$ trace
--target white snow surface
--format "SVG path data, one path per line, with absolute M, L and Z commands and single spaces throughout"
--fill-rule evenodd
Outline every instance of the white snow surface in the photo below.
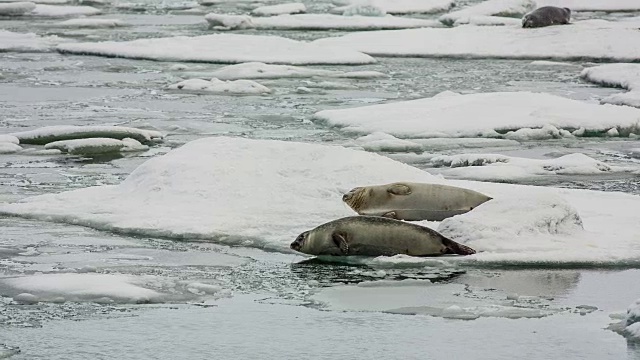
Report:
M 255 16 L 270 16 L 288 14 L 306 13 L 306 6 L 302 3 L 296 2 L 298 3 L 288 3 L 273 5 L 261 6 L 252 10 L 251 14 Z
M 52 142 L 45 145 L 45 150 L 56 149 L 70 154 L 79 155 L 89 155 L 119 152 L 125 145 L 122 140 L 107 138 L 90 138 L 86 139 L 82 139 L 64 140 Z
M 21 132 L 9 134 L 20 139 L 20 143 L 49 143 L 54 141 L 76 139 L 101 137 L 106 138 L 113 138 L 117 139 L 132 138 L 146 142 L 157 141 L 162 139 L 163 135 L 158 131 L 119 126 L 98 125 L 90 126 L 76 126 L 61 125 L 57 126 L 49 126 Z
M 209 81 L 201 79 L 190 79 L 168 86 L 167 89 L 172 90 L 177 90 L 196 93 L 204 93 L 238 95 L 258 95 L 270 93 L 270 89 L 252 80 L 246 80 L 224 81 L 214 78 Z
M 8 154 L 18 152 L 22 150 L 22 147 L 15 143 L 11 142 L 0 142 L 0 154 Z
M 8 143 L 19 144 L 19 139 L 16 137 L 12 135 L 0 134 L 0 143 Z
M 33 2 L 13 2 L 11 3 L 0 3 L 0 16 L 18 16 L 23 15 L 32 11 L 37 7 Z
M 349 34 L 339 37 L 325 38 L 314 41 L 315 44 L 329 44 L 360 51 L 377 56 L 446 57 L 465 58 L 492 58 L 582 60 L 587 59 L 613 61 L 637 61 L 640 57 L 640 33 L 636 22 L 610 22 L 603 20 L 576 21 L 570 25 L 545 27 L 533 29 L 524 29 L 519 26 L 484 26 L 480 27 L 469 25 L 452 28 L 430 28 L 364 32 Z
M 293 40 L 275 36 L 261 36 L 230 34 L 217 34 L 204 36 L 188 37 L 183 36 L 149 39 L 143 39 L 121 42 L 103 42 L 64 44 L 57 47 L 58 52 L 69 53 L 144 59 L 163 61 L 189 61 L 223 63 L 237 63 L 253 61 L 286 64 L 367 64 L 376 62 L 373 58 L 360 52 L 329 46 L 325 46 Z
M 474 15 L 475 16 L 464 17 L 457 19 L 452 25 L 457 26 L 468 24 L 480 26 L 495 26 L 508 25 L 517 26 L 521 25 L 521 20 L 515 18 L 500 16 Z
M 498 92 L 461 95 L 436 96 L 429 98 L 365 106 L 347 109 L 324 110 L 317 113 L 312 117 L 318 121 L 341 127 L 345 130 L 364 133 L 383 132 L 402 138 L 433 137 L 502 137 L 515 140 L 559 138 L 597 133 L 603 135 L 612 128 L 616 128 L 620 136 L 627 136 L 631 133 L 638 133 L 640 129 L 640 110 L 628 107 L 592 104 L 543 93 L 519 92 Z
M 451 25 L 457 21 L 464 21 L 470 17 L 479 15 L 490 16 L 504 16 L 521 18 L 523 15 L 537 7 L 535 0 L 487 0 L 475 4 L 471 6 L 442 15 L 439 20 L 445 24 Z
M 636 11 L 640 10 L 640 2 L 636 0 L 535 0 L 537 7 L 548 6 L 565 7 L 570 8 L 571 12 L 578 11 L 606 11 L 610 12 L 623 11 Z
M 182 76 L 191 76 L 201 78 L 217 78 L 223 80 L 248 79 L 296 78 L 323 77 L 348 78 L 377 78 L 388 76 L 376 71 L 362 71 L 346 72 L 334 70 L 316 69 L 296 66 L 267 64 L 260 62 L 248 62 L 244 63 L 229 65 L 212 72 L 201 73 L 193 72 L 186 72 Z
M 71 19 L 54 24 L 56 27 L 75 28 L 111 28 L 127 26 L 126 22 L 116 19 L 100 19 L 82 18 L 77 19 Z
M 453 168 L 442 173 L 447 177 L 454 176 L 461 178 L 485 181 L 506 181 L 543 175 L 546 176 L 554 174 L 563 175 L 586 175 L 599 174 L 616 171 L 621 171 L 625 169 L 611 166 L 581 153 L 573 153 L 553 159 L 533 159 L 514 157 L 497 154 L 465 154 L 446 156 L 447 155 L 432 157 L 431 162 L 433 166 Z
M 368 151 L 393 151 L 400 152 L 419 151 L 422 149 L 422 145 L 408 140 L 399 139 L 389 134 L 381 132 L 377 132 L 360 137 L 354 140 L 354 144 Z
M 42 17 L 60 17 L 83 16 L 89 16 L 101 14 L 102 10 L 89 6 L 70 6 L 38 4 L 35 8 L 30 14 L 30 15 Z
M 619 63 L 617 64 L 608 64 L 596 66 L 584 69 L 581 73 L 581 77 L 588 81 L 605 86 L 616 87 L 620 87 L 629 90 L 629 92 L 611 95 L 602 99 L 602 103 L 640 107 L 640 64 Z
M 353 10 L 359 8 L 363 9 L 367 7 L 374 9 L 376 8 L 381 10 L 385 13 L 394 14 L 427 13 L 434 13 L 446 11 L 453 7 L 455 3 L 454 0 L 355 0 L 353 1 L 347 1 L 347 5 L 333 9 L 332 11 L 343 13 L 345 11 L 349 11 L 355 13 L 360 13 Z
M 310 14 L 284 15 L 265 17 L 252 17 L 244 15 L 233 15 L 210 13 L 204 17 L 212 28 L 221 27 L 232 30 L 237 29 L 279 29 L 290 30 L 294 29 L 303 30 L 366 30 L 399 29 L 427 27 L 440 26 L 437 21 L 422 19 L 399 17 L 389 15 L 381 17 L 361 16 L 357 15 L 351 16 L 345 16 L 329 14 Z
M 0 213 L 71 223 L 119 232 L 186 239 L 204 239 L 215 242 L 288 251 L 288 245 L 300 233 L 330 220 L 355 214 L 342 203 L 341 195 L 355 186 L 403 181 L 446 183 L 479 191 L 494 198 L 468 213 L 443 221 L 438 230 L 480 251 L 474 256 L 437 258 L 442 261 L 573 264 L 616 264 L 640 261 L 638 213 L 640 209 L 640 197 L 628 194 L 461 181 L 446 181 L 418 169 L 376 154 L 325 145 L 239 138 L 218 137 L 195 140 L 161 157 L 150 159 L 139 167 L 119 185 L 101 186 L 28 198 L 20 202 L 0 205 Z
M 56 36 L 42 37 L 32 33 L 16 33 L 0 29 L 0 52 L 40 52 L 49 51 L 57 44 L 64 41 Z
M 123 303 L 151 302 L 160 300 L 163 294 L 157 292 L 138 285 L 140 278 L 127 275 L 95 274 L 82 274 L 69 273 L 65 274 L 40 274 L 1 279 L 0 283 L 15 289 L 27 292 L 33 296 L 34 301 L 43 301 L 59 299 L 66 301 L 100 301 L 109 302 L 113 301 Z

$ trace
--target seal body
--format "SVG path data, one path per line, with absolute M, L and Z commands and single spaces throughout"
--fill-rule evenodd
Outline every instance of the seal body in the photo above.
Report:
M 433 230 L 422 226 L 388 218 L 368 216 L 353 216 L 332 221 L 300 234 L 290 246 L 293 250 L 312 255 L 325 255 L 346 256 L 350 255 L 373 256 L 391 256 L 399 254 L 404 254 L 414 256 L 434 256 L 448 254 L 471 255 L 476 251 L 447 238 Z
M 354 188 L 343 196 L 343 201 L 360 215 L 382 216 L 401 220 L 416 221 L 424 220 L 439 221 L 452 216 L 467 212 L 492 198 L 475 191 L 446 185 L 422 183 L 402 183 L 389 184 Z
M 570 20 L 571 10 L 568 8 L 563 8 L 551 6 L 545 6 L 534 10 L 524 15 L 522 19 L 522 24 L 523 28 L 533 28 L 564 24 L 568 24 Z

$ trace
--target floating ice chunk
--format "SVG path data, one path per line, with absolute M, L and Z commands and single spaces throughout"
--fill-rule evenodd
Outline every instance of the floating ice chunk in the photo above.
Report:
M 602 103 L 640 107 L 640 64 L 607 64 L 588 68 L 582 71 L 580 76 L 588 81 L 605 86 L 616 87 L 620 87 L 629 90 L 629 92 L 620 94 L 615 94 L 602 99 Z
M 283 15 L 267 17 L 258 17 L 254 18 L 244 15 L 228 15 L 209 13 L 205 17 L 210 26 L 215 28 L 220 27 L 227 29 L 267 29 L 306 30 L 367 30 L 400 29 L 438 26 L 439 22 L 432 20 L 389 16 L 380 17 L 358 16 L 344 16 L 328 14 L 311 14 Z
M 33 2 L 11 2 L 9 3 L 0 3 L 0 16 L 16 16 L 23 15 L 32 11 L 37 7 Z
M 484 136 L 499 137 L 511 131 L 526 128 L 535 128 L 508 135 L 512 138 L 536 138 L 553 130 L 550 125 L 558 131 L 557 137 L 565 137 L 571 135 L 558 129 L 570 130 L 584 128 L 585 132 L 572 134 L 579 137 L 586 134 L 604 136 L 611 128 L 616 127 L 621 136 L 627 136 L 631 133 L 638 133 L 640 110 L 627 107 L 591 104 L 543 93 L 513 92 L 511 93 L 487 93 L 429 98 L 345 109 L 320 111 L 313 116 L 314 120 L 345 128 L 343 130 L 369 133 L 381 131 L 398 137 L 410 138 L 421 137 L 480 137 Z
M 200 93 L 226 94 L 235 95 L 258 95 L 270 93 L 270 89 L 254 81 L 250 80 L 223 81 L 216 78 L 214 78 L 210 81 L 199 79 L 190 79 L 168 86 L 167 89 L 174 90 L 178 90 L 187 92 Z
M 49 301 L 53 298 L 62 297 L 68 301 L 92 301 L 106 298 L 111 301 L 129 303 L 153 302 L 159 300 L 162 294 L 135 284 L 136 279 L 130 276 L 124 275 L 84 274 L 41 274 L 11 278 L 4 278 L 0 280 L 5 286 L 20 291 L 29 291 L 29 298 L 34 301 Z
M 531 66 L 550 67 L 579 67 L 580 65 L 572 63 L 564 62 L 551 61 L 541 60 L 535 60 L 530 63 Z
M 32 33 L 16 33 L 3 30 L 0 30 L 0 52 L 39 52 L 51 50 L 53 46 L 64 41 L 56 36 L 42 37 Z
M 113 126 L 100 125 L 96 126 L 52 126 L 44 127 L 33 130 L 10 134 L 20 139 L 20 143 L 42 145 L 61 140 L 66 140 L 92 138 L 109 138 L 118 139 L 131 138 L 141 142 L 146 143 L 161 140 L 164 135 L 157 131 L 118 126 Z
M 120 151 L 124 152 L 128 152 L 145 151 L 149 149 L 148 145 L 144 145 L 138 141 L 134 139 L 130 138 L 125 138 L 121 141 L 124 145 L 124 146 Z
M 247 63 L 236 64 L 223 67 L 213 72 L 202 73 L 188 72 L 182 75 L 209 79 L 214 77 L 223 80 L 250 79 L 290 78 L 323 77 L 350 78 L 363 78 L 361 79 L 371 78 L 386 77 L 386 75 L 376 71 L 363 71 L 345 72 L 332 70 L 316 69 L 295 66 L 266 64 L 261 62 L 245 62 Z
M 623 168 L 612 167 L 581 153 L 574 153 L 554 159 L 530 159 L 491 154 L 466 154 L 450 156 L 439 156 L 431 158 L 432 166 L 446 166 L 455 169 L 442 171 L 445 176 L 486 181 L 506 181 L 542 175 L 557 174 L 589 175 L 624 170 Z
M 467 19 L 473 16 L 481 15 L 514 17 L 521 18 L 523 15 L 537 7 L 535 0 L 487 0 L 476 4 L 441 16 L 440 21 L 447 25 L 452 25 L 457 21 Z
M 261 6 L 252 10 L 251 14 L 255 16 L 270 16 L 287 14 L 291 14 L 306 13 L 306 6 L 302 3 L 286 3 L 282 4 L 265 6 Z
M 11 142 L 0 142 L 0 154 L 8 154 L 18 152 L 22 150 L 21 146 L 15 143 Z
M 35 8 L 30 14 L 31 15 L 42 17 L 53 17 L 84 16 L 89 16 L 101 14 L 102 10 L 89 6 L 64 6 L 52 5 L 38 4 Z
M 111 28 L 128 26 L 129 25 L 120 20 L 114 19 L 89 19 L 81 18 L 79 19 L 71 19 L 54 24 L 55 27 L 72 28 Z
M 411 151 L 419 151 L 423 148 L 421 145 L 407 140 L 403 140 L 382 132 L 377 132 L 358 138 L 353 142 L 368 151 L 402 151 L 406 152 Z
M 125 145 L 121 140 L 109 138 L 89 138 L 83 139 L 64 140 L 52 142 L 45 145 L 45 149 L 55 149 L 74 155 L 97 155 L 101 154 L 119 152 Z
M 640 34 L 637 23 L 609 22 L 602 20 L 575 21 L 571 26 L 556 26 L 533 29 L 523 29 L 519 26 L 459 26 L 452 29 L 433 28 L 413 29 L 398 31 L 380 31 L 349 34 L 339 37 L 325 38 L 313 41 L 316 44 L 329 44 L 378 56 L 444 57 L 465 58 L 555 59 L 563 60 L 636 61 L 640 58 L 640 47 L 630 47 L 626 44 L 640 42 Z M 609 45 L 605 48 L 599 45 L 604 43 Z
M 521 20 L 519 19 L 501 16 L 474 15 L 475 16 L 461 17 L 455 20 L 452 26 L 457 26 L 467 24 L 475 25 L 480 26 L 493 26 L 508 25 L 517 26 L 521 25 Z
M 229 34 L 212 35 L 192 37 L 173 37 L 149 39 L 141 39 L 123 42 L 106 42 L 65 44 L 57 47 L 58 52 L 80 54 L 147 59 L 163 61 L 189 61 L 231 63 L 239 63 L 253 61 L 286 64 L 366 64 L 376 62 L 372 57 L 355 51 L 341 49 L 330 46 L 320 46 L 275 36 L 260 36 Z
M 566 7 L 571 9 L 571 11 L 604 11 L 608 12 L 629 11 L 636 11 L 640 10 L 640 3 L 635 0 L 535 0 L 538 7 L 547 6 Z
M 20 143 L 18 138 L 12 135 L 10 135 L 0 134 L 0 143 L 9 143 L 16 144 L 16 145 Z
M 209 26 L 213 28 L 220 27 L 231 29 L 250 29 L 255 27 L 250 16 L 244 15 L 234 15 L 222 14 L 210 13 L 205 16 L 205 20 L 209 23 Z
M 344 90 L 355 89 L 358 87 L 351 84 L 339 82 L 329 81 L 324 81 L 316 82 L 307 80 L 302 82 L 306 87 L 311 88 L 316 88 L 330 90 Z
M 395 0 L 391 1 L 379 0 L 347 0 L 345 6 L 332 9 L 331 11 L 337 13 L 341 13 L 347 15 L 382 16 L 387 13 L 392 14 L 425 13 L 434 13 L 447 11 L 454 6 L 454 0 Z
M 442 234 L 459 242 L 465 243 L 478 251 L 501 252 L 530 252 L 556 250 L 566 250 L 564 241 L 555 240 L 553 235 L 575 235 L 582 232 L 583 226 L 581 218 L 576 209 L 559 196 L 550 194 L 540 193 L 530 194 L 524 193 L 499 197 L 485 203 L 466 214 L 446 219 L 440 223 L 438 230 Z
M 24 304 L 34 304 L 39 302 L 38 297 L 32 294 L 28 293 L 21 293 L 13 297 L 13 299 L 16 302 Z

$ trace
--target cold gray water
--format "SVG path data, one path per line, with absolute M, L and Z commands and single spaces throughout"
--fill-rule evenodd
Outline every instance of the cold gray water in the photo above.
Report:
M 115 234 L 74 225 L 0 216 L 0 280 L 38 274 L 114 274 L 127 276 L 148 289 L 168 294 L 161 302 L 133 304 L 110 300 L 17 302 L 20 291 L 0 282 L 0 358 L 23 359 L 278 359 L 373 358 L 440 359 L 640 359 L 640 346 L 606 328 L 622 319 L 628 306 L 640 296 L 640 270 L 626 266 L 554 267 L 467 267 L 356 265 L 324 263 L 290 253 L 269 252 L 248 247 L 230 247 L 208 242 Z M 145 152 L 94 158 L 23 153 L 0 154 L 0 202 L 12 202 L 36 195 L 55 193 L 92 186 L 118 184 L 142 163 L 198 138 L 221 135 L 347 145 L 360 136 L 310 120 L 311 115 L 320 110 L 429 97 L 446 90 L 464 93 L 507 91 L 536 91 L 597 103 L 601 98 L 622 91 L 589 84 L 578 77 L 585 63 L 575 61 L 568 66 L 533 66 L 529 60 L 476 60 L 379 58 L 376 64 L 359 66 L 312 66 L 332 70 L 375 70 L 390 76 L 383 79 L 333 79 L 330 87 L 316 79 L 271 79 L 259 81 L 274 92 L 260 96 L 195 95 L 166 91 L 165 87 L 183 79 L 170 62 L 45 53 L 0 52 L 0 135 L 51 125 L 120 125 L 161 131 L 167 138 Z M 592 175 L 546 175 L 506 180 L 522 184 L 623 192 L 640 195 L 640 163 L 637 140 L 616 138 L 577 138 L 571 139 L 511 142 L 434 142 L 421 153 L 379 151 L 383 155 L 449 178 L 466 179 L 430 162 L 431 156 L 467 153 L 498 154 L 543 160 L 578 151 L 612 166 L 626 167 L 626 171 Z M 81 41 L 127 40 L 155 37 L 210 34 L 202 15 L 176 15 L 180 1 L 144 1 L 130 7 L 102 6 L 104 13 L 94 18 L 118 18 L 133 26 L 114 29 L 60 29 L 51 25 L 63 19 L 1 17 L 0 29 L 56 36 Z M 344 31 L 246 31 L 233 32 L 251 34 L 270 34 L 305 40 L 341 35 Z M 250 2 L 217 6 L 216 12 L 244 13 Z M 207 72 L 223 67 L 219 64 L 184 63 L 191 72 Z M 329 2 L 305 1 L 311 13 L 330 9 Z M 585 13 L 577 17 L 613 18 L 640 14 Z M 318 89 L 310 94 L 296 91 L 301 86 Z M 459 1 L 460 6 L 477 1 Z

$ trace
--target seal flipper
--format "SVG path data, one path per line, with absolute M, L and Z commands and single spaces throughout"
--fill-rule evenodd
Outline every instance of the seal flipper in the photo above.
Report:
M 412 192 L 410 187 L 406 185 L 402 184 L 394 184 L 387 188 L 387 192 L 393 195 L 408 195 Z
M 337 233 L 333 233 L 332 236 L 332 240 L 341 251 L 343 255 L 348 255 L 349 250 L 349 246 L 346 239 L 343 234 Z
M 452 240 L 443 237 L 442 242 L 446 249 L 445 254 L 471 255 L 476 253 L 475 250 L 465 245 L 460 244 Z
M 395 211 L 392 211 L 382 214 L 382 217 L 394 219 L 398 219 L 398 216 L 396 212 Z

